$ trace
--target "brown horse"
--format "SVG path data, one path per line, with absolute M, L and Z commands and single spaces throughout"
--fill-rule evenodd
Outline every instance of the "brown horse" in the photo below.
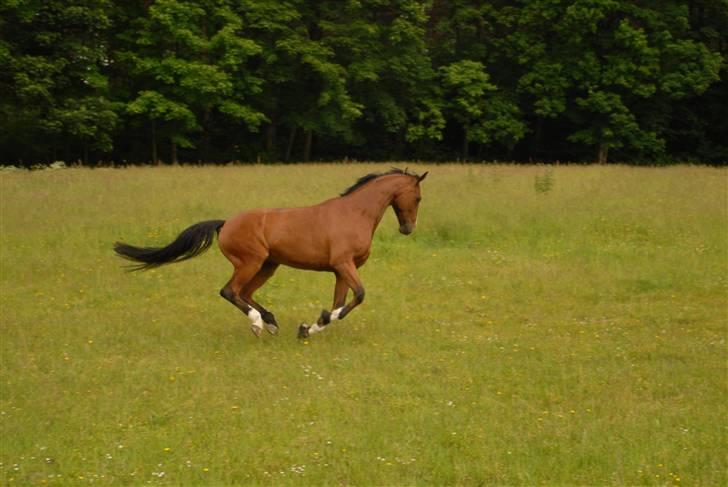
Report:
M 321 331 L 333 320 L 342 319 L 363 301 L 366 292 L 356 270 L 368 260 L 373 235 L 387 207 L 392 206 L 398 219 L 400 233 L 408 235 L 415 229 L 420 195 L 420 182 L 426 177 L 427 172 L 420 176 L 397 168 L 385 173 L 374 173 L 364 176 L 339 196 L 310 207 L 277 209 L 256 209 L 240 213 L 226 221 L 216 220 L 201 222 L 186 229 L 168 246 L 160 248 L 140 248 L 117 242 L 114 249 L 118 255 L 139 263 L 133 270 L 147 269 L 188 259 L 204 252 L 212 243 L 215 233 L 219 234 L 219 247 L 234 267 L 233 276 L 219 293 L 252 319 L 251 330 L 258 337 L 264 327 L 270 334 L 277 334 L 278 326 L 274 316 L 253 299 L 253 295 L 274 273 L 281 264 L 301 269 L 334 272 L 336 279 L 332 311 L 323 310 L 315 325 L 299 325 L 298 336 L 304 338 Z M 349 289 L 353 290 L 353 299 L 347 304 L 346 299 Z

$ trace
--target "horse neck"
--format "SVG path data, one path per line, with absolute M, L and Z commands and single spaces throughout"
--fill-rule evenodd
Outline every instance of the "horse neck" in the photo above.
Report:
M 407 183 L 402 177 L 398 175 L 394 176 L 385 176 L 374 180 L 353 193 L 344 198 L 348 204 L 356 207 L 360 212 L 372 225 L 372 233 L 375 231 L 385 212 L 388 206 L 390 206 L 396 194 Z

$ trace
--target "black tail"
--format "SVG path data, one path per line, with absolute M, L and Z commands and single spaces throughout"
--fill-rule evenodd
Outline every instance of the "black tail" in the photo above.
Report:
M 175 263 L 192 258 L 206 251 L 212 243 L 215 235 L 226 221 L 223 220 L 211 220 L 197 223 L 184 230 L 174 241 L 165 247 L 159 248 L 150 248 L 136 247 L 118 242 L 114 244 L 114 250 L 119 256 L 140 263 L 132 266 L 131 270 L 144 270 L 170 263 Z

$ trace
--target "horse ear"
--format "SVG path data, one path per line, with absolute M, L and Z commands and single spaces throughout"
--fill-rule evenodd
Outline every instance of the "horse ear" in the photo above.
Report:
M 418 183 L 425 179 L 425 178 L 429 172 L 430 171 L 425 172 L 425 173 L 418 177 Z

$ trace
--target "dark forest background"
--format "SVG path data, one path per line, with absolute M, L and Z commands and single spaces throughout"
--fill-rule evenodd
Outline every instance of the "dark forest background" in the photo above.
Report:
M 109 163 L 340 160 L 434 160 L 597 161 L 661 163 L 684 161 L 720 164 L 728 161 L 727 82 L 728 2 L 721 0 L 577 0 L 485 1 L 465 0 L 353 0 L 329 1 L 295 0 L 110 1 L 104 0 L 0 0 L 0 163 L 22 165 L 60 160 L 90 164 Z

